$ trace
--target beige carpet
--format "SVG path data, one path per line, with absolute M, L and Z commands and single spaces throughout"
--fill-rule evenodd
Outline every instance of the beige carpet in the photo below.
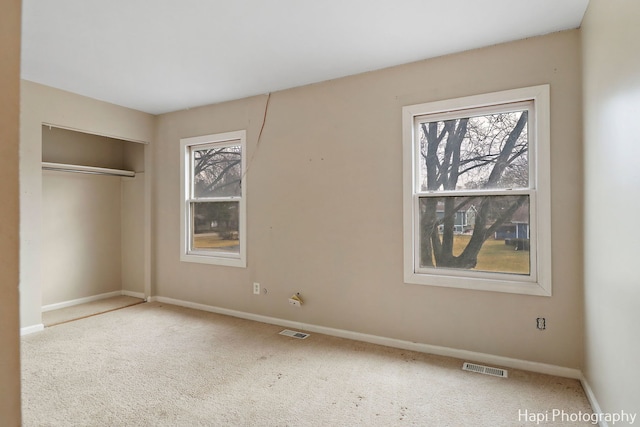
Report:
M 507 379 L 461 371 L 462 361 L 315 334 L 304 340 L 279 335 L 281 327 L 157 303 L 146 303 L 59 325 L 22 338 L 23 400 L 23 426 L 405 426 L 528 426 L 536 424 L 519 418 L 519 412 L 540 413 L 557 409 L 573 413 L 591 411 L 578 381 L 510 369 Z M 568 422 L 570 426 L 592 424 Z
M 126 307 L 144 302 L 142 299 L 128 296 L 118 296 L 60 309 L 44 312 L 42 313 L 43 323 L 45 327 L 53 326 L 70 321 Z

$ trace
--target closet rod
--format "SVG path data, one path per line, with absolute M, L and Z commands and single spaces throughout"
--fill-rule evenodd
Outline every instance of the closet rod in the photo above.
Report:
M 66 164 L 46 162 L 42 162 L 42 169 L 47 170 L 89 174 L 95 174 L 128 177 L 135 177 L 135 172 L 131 171 L 98 167 Z

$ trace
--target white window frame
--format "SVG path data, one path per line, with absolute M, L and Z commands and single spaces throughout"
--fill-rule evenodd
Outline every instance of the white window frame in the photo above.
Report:
M 186 262 L 192 262 L 246 268 L 246 186 L 246 130 L 229 132 L 180 139 L 180 174 L 181 178 L 180 213 L 180 260 Z M 195 150 L 205 148 L 209 146 L 237 146 L 241 146 L 241 193 L 240 197 L 214 198 L 217 200 L 226 199 L 239 202 L 239 253 L 235 253 L 195 250 L 191 249 L 192 234 L 191 213 L 191 202 L 197 199 L 192 194 L 193 176 L 193 162 L 191 153 Z
M 545 296 L 552 296 L 550 176 L 550 95 L 549 84 L 407 106 L 403 107 L 403 232 L 404 254 L 404 283 L 479 290 Z M 435 117 L 451 117 L 452 113 L 464 118 L 464 110 L 486 108 L 490 111 L 505 104 L 533 102 L 528 125 L 530 174 L 530 187 L 524 190 L 495 191 L 495 195 L 528 195 L 530 204 L 530 222 L 531 244 L 530 252 L 531 266 L 531 275 L 518 275 L 464 270 L 419 268 L 418 257 L 418 202 L 420 194 L 417 175 L 419 165 L 418 150 L 419 141 L 415 123 L 419 117 L 427 115 Z M 439 196 L 464 196 L 474 192 L 439 192 Z M 483 196 L 491 194 L 483 192 Z

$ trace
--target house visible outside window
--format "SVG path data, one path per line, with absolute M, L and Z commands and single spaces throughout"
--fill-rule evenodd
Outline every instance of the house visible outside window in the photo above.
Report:
M 181 139 L 181 261 L 197 262 L 239 267 L 246 267 L 246 185 L 244 181 L 245 167 L 245 149 L 246 131 L 238 131 Z
M 538 295 L 551 295 L 549 154 L 549 86 L 546 85 L 403 107 L 405 282 L 419 284 Z

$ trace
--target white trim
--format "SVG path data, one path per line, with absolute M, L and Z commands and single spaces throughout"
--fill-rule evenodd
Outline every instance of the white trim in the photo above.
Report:
M 276 325 L 298 330 L 317 333 L 396 348 L 455 358 L 533 372 L 575 379 L 582 379 L 581 371 L 577 369 L 505 357 L 483 353 L 413 342 L 321 326 L 277 318 L 196 303 L 166 297 L 156 296 L 150 298 L 150 302 L 158 302 L 195 309 L 265 323 Z
M 145 299 L 145 295 L 144 293 L 128 291 L 124 290 L 120 290 L 81 298 L 76 299 L 42 306 L 41 311 L 46 312 L 59 309 L 75 306 L 81 304 L 97 301 L 104 299 L 120 296 L 129 296 L 142 299 Z
M 552 296 L 550 175 L 550 89 L 549 84 L 406 106 L 402 109 L 403 137 L 403 235 L 404 257 L 404 283 L 437 286 L 541 296 Z M 535 142 L 530 148 L 530 167 L 536 166 L 536 173 L 530 173 L 530 208 L 532 243 L 531 275 L 521 278 L 516 275 L 467 272 L 456 274 L 445 271 L 422 272 L 416 266 L 416 251 L 418 234 L 415 230 L 417 210 L 416 195 L 423 194 L 415 191 L 417 163 L 415 157 L 415 118 L 420 116 L 452 112 L 520 102 L 521 101 L 533 101 L 533 112 L 532 116 L 535 126 L 530 126 L 529 130 Z
M 181 182 L 180 189 L 180 260 L 184 262 L 194 262 L 244 268 L 246 268 L 247 224 L 246 205 L 246 130 L 239 130 L 230 132 L 186 138 L 180 139 L 180 178 Z M 191 199 L 191 158 L 190 151 L 191 147 L 218 143 L 222 144 L 229 143 L 229 145 L 241 145 L 241 195 L 238 199 L 239 207 L 239 254 L 229 254 L 221 252 L 190 251 L 190 241 L 189 206 Z
M 74 306 L 85 303 L 97 301 L 108 298 L 120 296 L 128 296 L 142 299 L 146 301 L 145 295 L 144 293 L 122 290 L 121 290 L 76 299 L 42 306 L 41 312 L 46 312 L 50 311 Z M 37 324 L 21 328 L 21 336 L 44 330 L 44 324 Z
M 153 180 L 153 172 L 154 168 L 152 160 L 152 145 L 146 145 L 144 148 L 144 169 L 145 173 L 144 178 L 144 264 L 144 274 L 143 278 L 144 296 L 145 301 L 151 296 L 152 290 L 152 252 L 153 220 L 154 216 L 152 212 L 153 208 L 152 204 Z
M 42 331 L 45 329 L 44 324 L 40 323 L 42 324 L 38 324 L 21 328 L 20 331 L 20 335 L 22 336 Z
M 68 172 L 92 174 L 117 176 L 126 177 L 135 177 L 136 173 L 133 171 L 90 166 L 69 164 L 46 162 L 42 162 L 42 169 L 51 171 Z
M 65 308 L 85 303 L 91 302 L 122 295 L 122 291 L 114 291 L 111 292 L 95 295 L 76 299 L 42 306 L 41 311 L 44 312 Z
M 580 379 L 581 384 L 586 396 L 589 403 L 594 413 L 599 415 L 599 424 L 598 422 L 599 427 L 608 427 L 608 423 L 603 419 L 602 415 L 603 413 L 593 391 L 584 375 L 582 375 Z
M 124 290 L 122 290 L 121 293 L 122 296 L 128 296 L 145 300 L 146 298 L 145 293 L 143 292 L 136 292 Z

